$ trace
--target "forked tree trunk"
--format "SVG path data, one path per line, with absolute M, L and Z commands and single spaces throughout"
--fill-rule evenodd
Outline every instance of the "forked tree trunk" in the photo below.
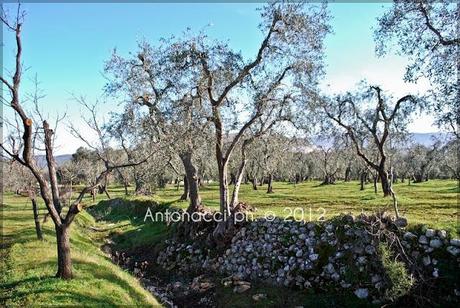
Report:
M 35 224 L 35 228 L 38 241 L 39 240 L 43 240 L 42 230 L 41 229 L 38 211 L 38 208 L 37 203 L 35 198 L 31 198 L 32 205 L 33 211 L 34 220 Z
M 271 174 L 269 174 L 268 178 L 268 182 L 267 193 L 273 193 L 273 188 L 272 184 L 273 180 L 273 175 Z
M 184 182 L 184 187 L 188 186 L 188 192 L 190 200 L 189 206 L 187 210 L 190 213 L 196 212 L 201 204 L 201 199 L 199 193 L 199 181 L 198 172 L 192 161 L 192 152 L 188 152 L 181 155 L 180 156 L 183 163 L 186 174 L 187 186 Z
M 64 226 L 56 226 L 57 247 L 58 263 L 58 271 L 56 277 L 64 279 L 72 279 L 72 263 L 70 249 L 70 242 L 69 231 L 70 231 L 68 226 L 62 225 Z

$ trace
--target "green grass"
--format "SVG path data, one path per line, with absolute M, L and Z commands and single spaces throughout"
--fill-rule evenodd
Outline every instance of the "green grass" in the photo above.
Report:
M 274 183 L 274 193 L 266 194 L 266 185 L 254 191 L 251 185 L 242 185 L 240 195 L 240 201 L 244 202 L 256 207 L 255 217 L 264 215 L 269 211 L 278 216 L 286 217 L 295 213 L 296 219 L 315 220 L 324 211 L 326 219 L 342 213 L 352 213 L 356 215 L 362 212 L 369 213 L 385 209 L 392 213 L 392 198 L 383 198 L 379 186 L 379 191 L 376 195 L 371 184 L 366 185 L 365 190 L 360 192 L 358 182 L 338 182 L 334 185 L 327 185 L 321 186 L 319 181 L 312 181 L 294 185 L 294 184 L 278 182 Z M 459 224 L 458 195 L 460 191 L 455 180 L 431 180 L 427 182 L 413 184 L 401 183 L 395 184 L 394 189 L 397 195 L 400 213 L 406 217 L 411 225 L 424 224 L 432 227 L 445 229 L 453 233 L 460 233 Z M 160 202 L 166 202 L 183 208 L 187 207 L 187 202 L 179 201 L 181 191 L 172 186 L 158 191 L 154 199 Z M 202 187 L 200 191 L 203 203 L 213 209 L 218 209 L 219 192 L 217 185 L 212 184 Z M 295 212 L 290 210 L 298 208 Z
M 44 225 L 45 241 L 36 241 L 30 202 L 26 198 L 5 194 L 3 208 L 3 229 L 4 239 L 1 252 L 0 305 L 13 306 L 27 306 L 33 304 L 62 305 L 85 305 L 90 306 L 106 304 L 146 305 L 150 306 L 158 304 L 152 296 L 144 290 L 136 279 L 116 266 L 101 252 L 100 247 L 107 237 L 111 237 L 119 249 L 130 250 L 140 247 L 153 247 L 167 236 L 168 227 L 161 223 L 143 223 L 147 207 L 152 207 L 157 202 L 163 207 L 171 206 L 185 208 L 188 202 L 178 201 L 182 191 L 172 186 L 159 190 L 152 196 L 140 197 L 134 196 L 124 197 L 123 187 L 110 187 L 111 198 L 121 198 L 116 202 L 105 202 L 106 195 L 98 195 L 95 206 L 88 196 L 84 201 L 90 206 L 79 215 L 72 228 L 71 241 L 75 280 L 65 281 L 53 278 L 56 268 L 56 259 L 54 232 L 51 221 Z M 391 210 L 391 200 L 373 192 L 372 185 L 367 185 L 364 191 L 359 191 L 359 182 L 341 183 L 322 187 L 314 181 L 295 185 L 287 183 L 274 183 L 274 194 L 266 194 L 266 185 L 253 192 L 251 185 L 242 185 L 240 200 L 256 207 L 255 217 L 262 216 L 268 211 L 283 217 L 293 214 L 284 208 L 300 208 L 304 210 L 304 220 L 317 219 L 320 207 L 325 210 L 325 218 L 331 218 L 337 214 L 351 212 L 358 215 L 361 211 L 369 213 L 384 209 Z M 455 181 L 432 180 L 418 184 L 395 184 L 395 190 L 398 196 L 401 211 L 409 220 L 410 225 L 425 224 L 432 227 L 445 229 L 458 235 L 458 196 L 459 190 Z M 281 305 L 290 306 L 300 302 L 331 306 L 352 304 L 353 296 L 315 295 L 264 286 L 254 286 L 250 293 L 268 293 L 268 299 L 255 304 L 248 294 L 236 295 L 229 289 L 218 289 L 218 297 L 222 303 L 231 300 L 234 306 L 243 307 L 257 305 Z M 201 187 L 201 194 L 204 205 L 218 210 L 218 185 L 212 184 Z M 300 219 L 302 214 L 298 210 L 296 218 Z M 92 231 L 90 227 L 96 227 L 98 231 Z M 41 213 L 46 212 L 41 204 Z
M 72 226 L 71 233 L 71 240 L 73 267 L 75 279 L 68 281 L 64 281 L 53 277 L 57 268 L 57 261 L 53 226 L 50 220 L 43 227 L 45 241 L 36 240 L 31 206 L 27 198 L 5 194 L 2 207 L 3 237 L 1 255 L 0 306 L 20 306 L 25 307 L 33 305 L 83 305 L 87 306 L 104 305 L 131 305 L 152 306 L 159 305 L 155 298 L 141 286 L 138 280 L 112 263 L 99 248 L 102 242 L 95 236 L 97 232 L 91 232 L 88 226 L 97 226 L 93 217 L 86 212 L 81 213 Z M 41 214 L 45 211 L 41 204 Z

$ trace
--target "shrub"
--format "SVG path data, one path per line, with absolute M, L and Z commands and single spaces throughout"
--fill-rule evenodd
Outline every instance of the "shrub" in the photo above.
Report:
M 398 261 L 394 258 L 390 249 L 384 243 L 380 243 L 379 248 L 382 263 L 387 281 L 389 283 L 389 287 L 385 292 L 384 299 L 391 301 L 393 301 L 407 294 L 410 290 L 414 283 L 414 279 L 408 272 L 403 262 Z

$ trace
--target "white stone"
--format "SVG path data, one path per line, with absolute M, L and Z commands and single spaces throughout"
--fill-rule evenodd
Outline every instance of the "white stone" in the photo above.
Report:
M 360 288 L 356 290 L 355 289 L 354 293 L 358 298 L 363 299 L 367 298 L 369 296 L 368 289 L 362 288 Z
M 430 242 L 430 247 L 435 248 L 439 248 L 443 245 L 442 244 L 441 240 L 437 239 L 432 239 Z
M 441 239 L 445 239 L 447 236 L 447 232 L 444 230 L 438 230 L 437 235 L 438 233 L 438 235 Z
M 361 264 L 365 264 L 367 262 L 367 258 L 364 256 L 360 256 L 357 260 L 358 263 Z
M 375 247 L 371 245 L 369 245 L 365 247 L 365 252 L 370 255 L 373 255 L 375 252 Z
M 315 261 L 319 258 L 319 254 L 311 254 L 310 253 L 309 258 L 311 261 Z
M 423 257 L 422 261 L 425 266 L 427 266 L 431 264 L 431 260 L 430 256 L 427 256 Z
M 417 238 L 417 236 L 411 232 L 406 232 L 403 236 L 404 239 L 410 241 L 408 240 L 413 240 L 413 239 Z
M 395 220 L 395 225 L 400 228 L 405 228 L 408 224 L 407 219 L 403 217 L 401 217 Z
M 419 238 L 418 242 L 421 244 L 425 245 L 428 244 L 428 241 L 426 237 L 427 236 L 421 235 Z
M 456 256 L 460 254 L 460 249 L 456 247 L 452 246 L 448 246 L 446 249 L 451 255 Z
M 427 229 L 425 234 L 427 238 L 428 237 L 434 237 L 435 235 L 435 230 L 431 229 Z
M 460 247 L 460 239 L 451 239 L 450 242 L 451 245 L 453 246 Z

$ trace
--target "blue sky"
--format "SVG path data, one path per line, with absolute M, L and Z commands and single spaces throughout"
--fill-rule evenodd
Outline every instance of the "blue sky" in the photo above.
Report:
M 129 51 L 135 51 L 137 42 L 144 38 L 154 43 L 160 38 L 180 33 L 188 27 L 195 31 L 206 28 L 206 32 L 212 37 L 228 41 L 233 48 L 241 51 L 245 57 L 253 57 L 263 36 L 257 26 L 260 20 L 259 15 L 256 9 L 260 4 L 248 3 L 218 4 L 168 4 L 24 4 L 23 8 L 28 12 L 23 29 L 23 60 L 27 70 L 24 81 L 23 91 L 31 91 L 33 83 L 28 79 L 37 74 L 46 97 L 42 102 L 44 110 L 52 116 L 67 111 L 69 121 L 81 126 L 79 118 L 80 107 L 71 99 L 71 94 L 84 95 L 90 100 L 100 99 L 105 81 L 102 75 L 104 61 L 109 58 L 112 50 L 116 47 L 119 53 L 126 55 Z M 397 95 L 423 90 L 426 85 L 407 85 L 402 80 L 406 62 L 404 58 L 392 55 L 381 59 L 375 58 L 372 26 L 376 27 L 376 18 L 382 14 L 388 4 L 377 3 L 361 4 L 341 3 L 330 5 L 334 34 L 328 36 L 326 43 L 326 79 L 321 83 L 324 90 L 334 92 L 351 89 L 363 77 L 380 84 L 385 88 Z M 58 136 L 59 153 L 71 153 L 81 144 L 66 132 L 62 131 Z M 12 68 L 14 47 L 11 34 L 3 30 L 4 40 L 3 54 L 4 68 Z M 410 131 L 428 132 L 436 130 L 430 124 L 431 119 L 425 116 L 411 124 Z M 106 114 L 110 111 L 117 110 L 116 102 L 108 102 L 101 106 L 101 114 Z

